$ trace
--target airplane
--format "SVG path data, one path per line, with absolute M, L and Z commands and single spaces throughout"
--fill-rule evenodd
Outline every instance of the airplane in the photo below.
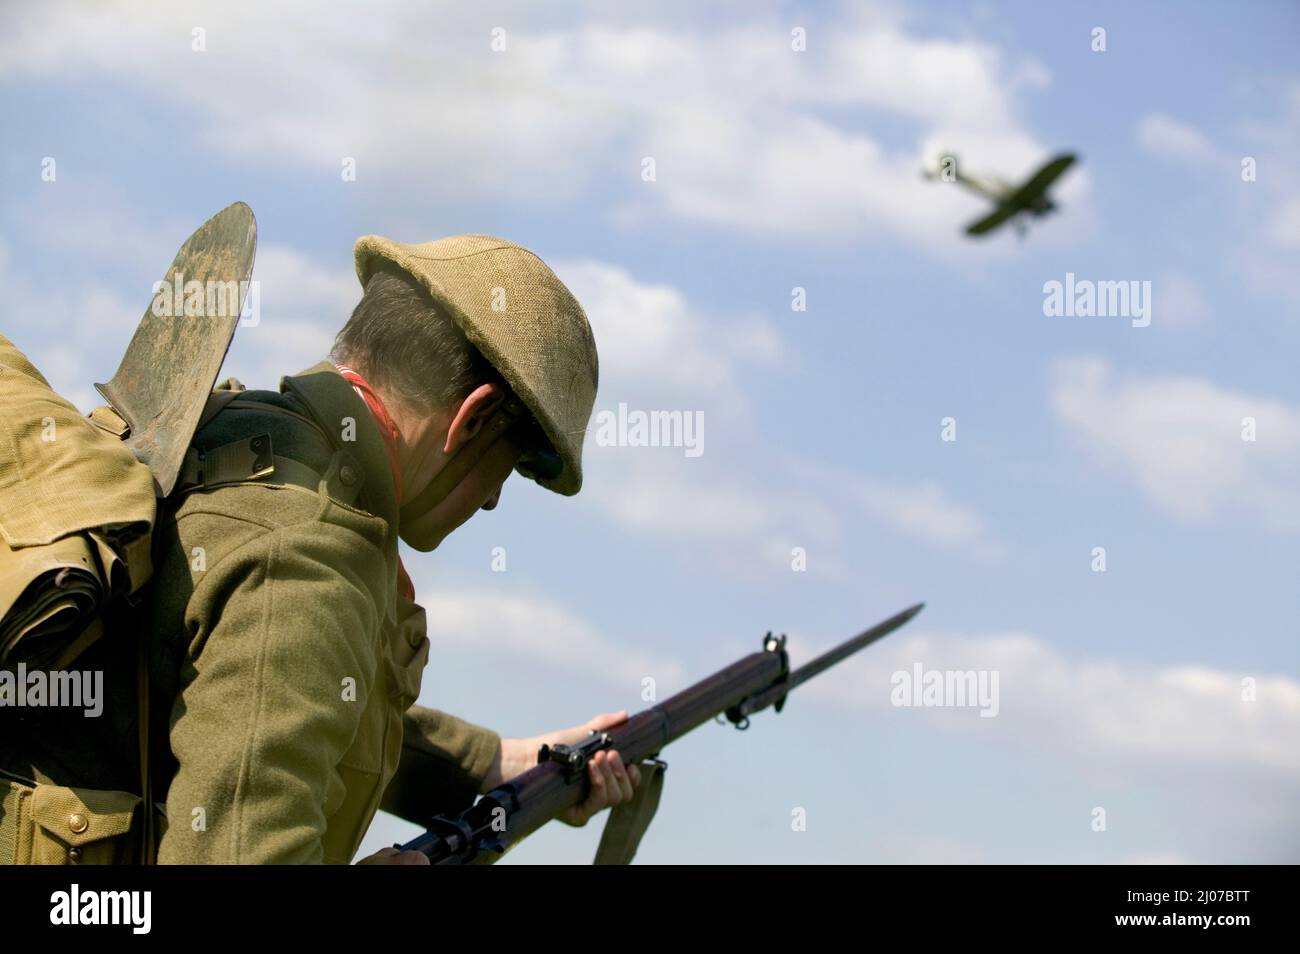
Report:
M 1019 187 L 998 179 L 965 174 L 959 167 L 955 156 L 949 153 L 935 157 L 923 172 L 924 178 L 958 182 L 975 192 L 992 200 L 997 206 L 993 212 L 969 225 L 966 230 L 967 235 L 980 236 L 988 233 L 1010 219 L 1018 235 L 1023 236 L 1027 230 L 1025 217 L 1041 217 L 1055 210 L 1056 206 L 1047 196 L 1047 191 L 1054 183 L 1076 160 L 1076 155 L 1069 153 L 1060 154 L 1049 161 Z

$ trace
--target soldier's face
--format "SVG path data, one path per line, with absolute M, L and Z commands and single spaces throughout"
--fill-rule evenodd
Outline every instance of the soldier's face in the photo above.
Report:
M 454 530 L 466 522 L 479 510 L 493 510 L 500 501 L 503 485 L 509 477 L 524 450 L 509 432 L 496 441 L 446 498 L 421 517 L 400 527 L 401 539 L 416 550 L 427 551 L 434 549 Z

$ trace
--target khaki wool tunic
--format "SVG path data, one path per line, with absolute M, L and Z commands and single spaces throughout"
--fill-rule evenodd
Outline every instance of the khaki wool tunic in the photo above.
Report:
M 387 451 L 369 409 L 331 364 L 322 363 L 281 382 L 281 394 L 247 391 L 199 431 L 194 447 L 215 447 L 263 432 L 270 434 L 275 454 L 307 463 L 326 478 L 320 491 L 275 482 L 275 476 L 194 491 L 172 500 L 174 520 L 160 520 L 154 583 L 154 754 L 154 786 L 168 818 L 158 846 L 160 863 L 349 863 L 380 807 L 416 823 L 470 806 L 501 747 L 496 732 L 414 704 L 429 651 L 423 608 L 398 596 L 397 503 Z M 275 403 L 288 414 L 247 402 Z M 308 428 L 293 412 L 315 421 Z

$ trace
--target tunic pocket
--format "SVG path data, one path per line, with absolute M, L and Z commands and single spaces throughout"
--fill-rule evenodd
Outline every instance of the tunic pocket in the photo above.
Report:
M 8 780 L 0 780 L 0 796 L 3 800 L 5 818 L 0 823 L 12 839 L 11 862 L 21 864 L 73 865 L 78 864 L 128 864 L 138 861 L 139 835 L 135 820 L 141 797 L 125 791 L 72 788 L 42 784 L 31 786 Z M 9 842 L 10 837 L 0 837 L 0 842 Z
M 387 641 L 388 694 L 402 714 L 418 699 L 424 669 L 428 661 L 430 649 L 430 642 L 426 634 L 426 618 L 424 609 L 415 603 L 399 601 L 398 620 Z

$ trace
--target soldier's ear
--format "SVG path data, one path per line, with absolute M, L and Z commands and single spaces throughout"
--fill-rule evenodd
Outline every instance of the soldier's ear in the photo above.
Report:
M 486 383 L 479 386 L 464 399 L 454 414 L 448 429 L 444 449 L 446 454 L 453 454 L 476 436 L 493 413 L 499 408 L 506 397 L 506 389 L 498 383 Z

